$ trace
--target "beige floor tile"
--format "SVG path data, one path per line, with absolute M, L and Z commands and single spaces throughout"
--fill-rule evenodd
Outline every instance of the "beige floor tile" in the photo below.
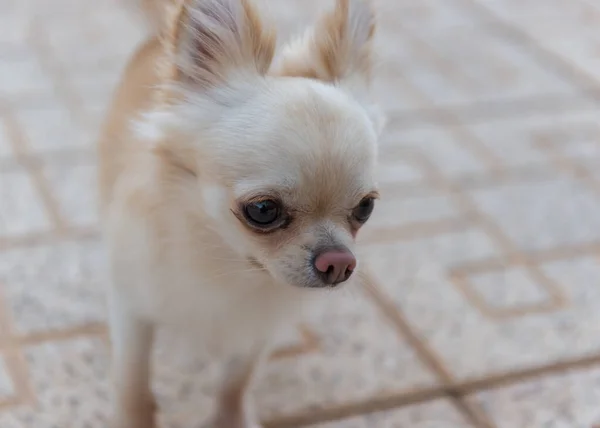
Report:
M 480 228 L 474 226 L 463 229 L 451 230 L 430 236 L 417 236 L 412 239 L 400 240 L 394 243 L 382 245 L 374 244 L 364 248 L 365 263 L 376 273 L 383 286 L 398 293 L 401 297 L 407 291 L 407 287 L 412 287 L 411 280 L 420 280 L 418 274 L 433 275 L 424 277 L 435 279 L 447 269 L 454 266 L 500 256 L 501 251 L 497 244 Z
M 598 110 L 594 108 L 581 108 L 537 116 L 525 114 L 521 117 L 501 120 L 478 124 L 467 124 L 466 128 L 477 140 L 480 144 L 490 151 L 508 168 L 512 167 L 542 165 L 549 169 L 554 169 L 551 160 L 551 155 L 556 152 L 568 159 L 579 161 L 593 157 L 600 158 L 600 145 L 597 141 L 597 136 L 600 131 L 600 127 L 597 122 Z
M 403 158 L 401 155 L 391 157 L 389 154 L 384 152 L 380 157 L 380 164 L 378 168 L 378 182 L 380 186 L 391 187 L 395 185 L 415 185 L 421 183 L 425 178 L 424 172 L 420 170 L 417 166 Z
M 457 28 L 437 34 L 423 31 L 422 41 L 429 49 L 415 45 L 412 55 L 424 62 L 439 75 L 445 87 L 455 87 L 458 91 L 458 97 L 445 97 L 449 90 L 441 90 L 438 86 L 430 85 L 428 80 L 419 75 L 419 70 L 408 71 L 409 79 L 437 105 L 444 104 L 509 100 L 530 97 L 543 94 L 568 94 L 577 92 L 576 86 L 549 70 L 541 66 L 520 46 L 508 40 L 492 26 L 476 24 Z
M 595 248 L 600 239 L 600 150 L 597 99 L 581 86 L 595 86 L 600 76 L 600 2 L 588 0 L 375 0 L 380 15 L 376 45 L 381 60 L 373 87 L 374 95 L 389 116 L 389 125 L 382 138 L 379 175 L 382 197 L 364 233 L 364 255 L 388 307 L 402 310 L 395 323 L 406 321 L 442 368 L 459 382 L 600 354 L 600 248 Z M 9 345 L 0 342 L 0 428 L 106 428 L 109 405 L 108 349 L 104 338 L 95 338 L 106 317 L 103 251 L 96 240 L 62 236 L 59 241 L 35 245 L 31 238 L 47 234 L 53 228 L 33 179 L 17 164 L 9 137 L 0 126 L 0 289 L 13 334 L 28 341 L 22 350 L 27 370 L 17 370 L 18 353 L 3 361 Z M 85 229 L 96 227 L 94 141 L 117 77 L 144 30 L 117 0 L 94 4 L 77 0 L 0 0 L 0 115 L 15 118 L 24 139 L 18 149 L 30 152 L 20 161 L 40 167 L 40 174 L 67 226 Z M 321 315 L 307 324 L 308 336 L 291 335 L 283 346 L 301 347 L 299 353 L 269 362 L 257 386 L 259 412 L 265 419 L 277 421 L 295 416 L 316 421 L 375 399 L 399 400 L 406 394 L 439 389 L 439 379 L 419 355 L 362 290 L 347 291 Z M 600 370 L 594 368 L 525 382 L 471 395 L 468 403 L 481 409 L 500 428 L 588 428 L 599 423 Z M 198 428 L 210 413 L 223 367 L 221 359 L 195 359 L 166 341 L 158 344 L 154 387 L 160 407 L 161 428 Z M 437 400 L 317 425 L 313 428 L 472 428 L 450 401 Z M 332 3 L 318 0 L 265 1 L 285 41 Z M 452 181 L 514 245 L 501 245 L 496 230 L 462 207 L 439 179 Z M 533 252 L 538 261 L 529 266 L 515 263 L 512 252 Z M 569 163 L 586 170 L 597 182 L 583 181 L 567 170 Z M 4 404 L 31 385 L 34 403 L 26 395 L 21 406 Z
M 431 223 L 462 218 L 463 214 L 450 195 L 445 193 L 432 191 L 428 189 L 422 189 L 419 195 L 402 196 L 383 193 L 383 197 L 377 202 L 377 206 L 369 223 L 364 232 L 366 235 L 372 230 L 392 230 L 396 228 L 407 228 L 414 224 Z
M 2 4 L 4 13 L 0 17 L 0 26 L 3 30 L 0 35 L 0 45 L 16 50 L 20 50 L 25 48 L 27 44 L 26 42 L 30 27 L 31 21 L 31 15 L 25 2 L 6 1 Z
M 67 428 L 106 428 L 110 409 L 109 390 L 108 353 L 102 340 L 83 338 L 32 346 L 26 349 L 25 355 L 29 368 L 30 383 L 36 394 L 36 404 L 24 404 L 0 413 L 0 426 L 8 428 L 52 428 L 56 427 Z
M 103 117 L 108 107 L 114 90 L 119 82 L 121 69 L 126 65 L 120 58 L 116 59 L 107 61 L 108 65 L 98 69 L 98 65 L 90 66 L 88 70 L 79 71 L 71 73 L 70 83 L 79 97 L 82 107 L 87 115 L 92 116 L 98 110 Z M 90 144 L 95 143 L 97 136 L 97 131 L 93 135 L 93 140 Z M 99 131 L 99 129 L 90 127 L 90 130 Z
M 426 341 L 438 358 L 459 381 L 479 378 L 583 357 L 600 351 L 600 342 L 597 335 L 599 294 L 600 263 L 596 257 L 577 258 L 540 264 L 538 272 L 520 268 L 492 269 L 466 274 L 463 284 L 451 281 L 444 266 L 453 266 L 448 260 L 467 259 L 462 242 L 457 240 L 450 253 L 443 252 L 442 238 L 437 239 L 430 239 L 433 250 L 424 252 L 424 259 L 418 260 L 424 244 L 421 240 L 410 243 L 373 248 L 371 265 L 386 293 L 392 297 L 412 325 Z
M 31 178 L 25 170 L 21 169 L 17 169 L 10 172 L 4 172 L 0 171 L 0 208 L 0 237 L 13 237 L 46 230 L 52 227 L 50 223 L 43 205 L 40 196 L 35 188 Z
M 9 136 L 6 128 L 2 122 L 0 122 L 0 159 L 7 159 L 13 157 L 14 153 L 12 147 L 12 143 Z
M 105 320 L 105 283 L 102 279 L 105 272 L 99 243 L 95 241 L 86 242 L 72 242 L 28 248 L 16 249 L 4 252 L 0 258 L 0 281 L 7 304 L 10 309 L 17 331 L 22 334 L 37 333 L 60 329 L 73 329 Z
M 382 56 L 390 58 L 378 66 L 376 72 L 376 78 L 373 83 L 373 97 L 386 112 L 390 116 L 400 115 L 415 110 L 431 108 L 430 102 L 419 93 L 415 91 L 412 85 L 405 76 L 405 62 L 398 58 L 398 52 L 405 49 L 400 40 L 397 45 L 392 46 L 381 43 L 382 46 L 378 48 Z
M 144 30 L 135 14 L 113 1 L 104 2 L 94 7 L 94 14 L 89 13 L 89 7 L 77 1 L 68 0 L 54 3 L 53 7 L 45 7 L 43 13 L 45 18 L 42 26 L 39 31 L 45 36 L 44 43 L 52 56 L 52 60 L 64 67 L 70 72 L 81 66 L 85 66 L 89 69 L 106 58 L 119 58 L 125 60 L 141 40 L 144 34 Z
M 409 0 L 402 0 L 391 2 L 384 0 L 377 0 L 375 4 L 381 12 L 380 25 L 383 31 L 397 31 L 398 23 L 398 19 L 393 18 L 400 16 L 402 25 L 414 32 L 421 33 L 437 34 L 452 29 L 471 26 L 474 22 L 481 21 L 481 17 L 474 13 L 471 9 L 460 2 L 453 1 L 449 2 L 444 0 L 424 0 L 417 2 Z
M 28 96 L 45 97 L 53 94 L 54 89 L 52 80 L 48 77 L 42 68 L 38 60 L 32 52 L 24 51 L 17 54 L 5 52 L 3 55 L 3 59 L 0 63 L 0 94 L 3 98 L 14 100 Z M 1 45 L 0 47 L 0 55 L 3 51 Z
M 382 412 L 311 426 L 310 428 L 406 428 L 468 428 L 473 427 L 449 402 L 441 400 L 423 404 L 411 405 L 394 411 Z
M 259 403 L 265 414 L 271 417 L 364 401 L 370 398 L 415 391 L 436 385 L 435 377 L 423 365 L 410 347 L 378 312 L 361 293 L 348 291 L 348 295 L 333 304 L 320 319 L 310 325 L 320 339 L 319 350 L 299 358 L 272 362 L 266 370 L 262 386 L 258 391 Z
M 30 153 L 46 153 L 58 150 L 72 149 L 79 149 L 91 146 L 94 142 L 96 137 L 76 123 L 74 117 L 68 107 L 64 103 L 60 103 L 49 106 L 45 106 L 26 108 L 18 110 L 16 114 L 17 120 L 26 139 L 25 145 Z
M 426 100 L 430 106 L 442 106 L 463 105 L 474 102 L 506 101 L 534 96 L 553 94 L 573 94 L 577 92 L 576 85 L 539 64 L 527 48 L 511 41 L 491 22 L 489 17 L 477 12 L 468 1 L 449 1 L 430 0 L 426 2 L 385 2 L 381 7 L 384 12 L 380 25 L 382 40 L 396 39 L 394 44 L 382 44 L 382 51 L 386 53 L 386 47 L 390 48 L 388 64 L 397 64 L 397 79 L 388 79 L 393 84 L 402 79 Z M 402 16 L 400 20 L 393 17 Z
M 481 406 L 498 428 L 522 428 L 541 427 L 564 428 L 585 428 L 596 427 L 600 422 L 600 408 L 597 404 L 600 400 L 600 370 L 596 368 L 588 370 L 576 371 L 562 374 L 548 375 L 542 378 L 498 389 L 480 393 L 470 399 L 470 402 Z
M 508 19 L 517 20 L 520 16 L 523 21 L 531 20 L 536 17 L 562 17 L 566 19 L 580 18 L 585 11 L 590 10 L 586 8 L 586 1 L 569 2 L 565 2 L 561 0 L 492 0 L 474 0 L 473 3 L 480 4 L 485 6 L 499 15 Z
M 600 21 L 600 8 L 597 2 L 585 0 L 569 2 L 569 1 L 554 0 L 547 2 L 543 0 L 530 0 L 525 2 L 513 1 L 476 0 L 505 21 L 530 37 L 546 51 L 551 53 L 569 65 L 581 71 L 592 79 L 599 79 L 598 66 L 600 62 L 595 54 L 599 38 L 597 30 L 597 26 Z
M 383 135 L 381 141 L 381 157 L 391 156 L 398 157 L 398 149 L 405 150 L 410 153 L 411 151 L 423 157 L 445 176 L 454 178 L 464 174 L 483 174 L 489 171 L 484 161 L 462 141 L 462 136 L 455 133 L 455 128 L 446 129 L 440 126 L 428 125 L 417 128 L 407 129 L 392 122 Z
M 583 166 L 596 181 L 600 183 L 600 159 L 593 159 L 590 161 L 586 162 L 582 162 Z
M 43 171 L 45 177 L 58 202 L 59 209 L 68 226 L 85 227 L 90 227 L 97 226 L 99 208 L 97 207 L 96 180 L 97 169 L 95 164 L 66 164 L 55 163 L 46 165 Z
M 15 385 L 11 375 L 8 370 L 4 354 L 0 353 L 0 404 L 9 400 L 15 397 L 16 393 Z
M 577 179 L 560 178 L 544 182 L 503 185 L 475 191 L 469 193 L 480 211 L 501 228 L 503 233 L 520 249 L 526 251 L 545 250 L 565 246 L 573 246 L 600 241 L 600 198 L 594 190 L 585 186 Z M 571 221 L 576 217 L 578 221 Z
M 479 296 L 482 301 L 491 310 L 499 311 L 522 307 L 528 307 L 542 305 L 548 301 L 550 297 L 547 290 L 535 281 L 531 273 L 528 269 L 519 267 L 514 267 L 503 270 L 475 274 L 469 277 L 469 284 L 473 293 Z
M 308 326 L 319 340 L 318 350 L 311 350 L 298 356 L 278 359 L 269 362 L 259 380 L 256 391 L 258 408 L 261 415 L 268 420 L 317 412 L 323 409 L 362 403 L 371 399 L 391 397 L 435 387 L 437 383 L 436 377 L 425 368 L 410 347 L 388 323 L 363 293 L 356 290 L 343 296 L 336 302 L 332 301 L 326 312 Z M 218 383 L 220 367 L 218 363 L 199 360 L 188 370 L 181 370 L 177 360 L 159 352 L 159 374 L 157 390 L 163 398 L 164 419 L 169 426 L 178 427 L 195 415 L 208 414 Z

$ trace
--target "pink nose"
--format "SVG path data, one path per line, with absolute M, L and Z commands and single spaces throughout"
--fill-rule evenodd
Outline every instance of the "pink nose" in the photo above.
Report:
M 357 261 L 353 254 L 348 251 L 331 250 L 321 253 L 316 258 L 314 262 L 314 267 L 319 275 L 326 284 L 335 285 L 345 281 L 349 278 L 356 267 Z

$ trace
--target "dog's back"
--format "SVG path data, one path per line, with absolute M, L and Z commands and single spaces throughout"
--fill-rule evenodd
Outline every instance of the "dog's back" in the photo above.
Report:
M 128 3 L 134 14 L 143 20 L 148 29 L 147 37 L 129 61 L 123 74 L 119 85 L 116 89 L 111 105 L 98 142 L 100 199 L 101 207 L 105 207 L 109 204 L 115 183 L 124 167 L 128 163 L 128 158 L 135 155 L 136 138 L 131 138 L 131 120 L 134 115 L 148 108 L 152 101 L 152 93 L 159 80 L 156 65 L 157 59 L 161 51 L 161 44 L 157 36 L 163 24 L 166 5 L 169 0 L 130 0 Z

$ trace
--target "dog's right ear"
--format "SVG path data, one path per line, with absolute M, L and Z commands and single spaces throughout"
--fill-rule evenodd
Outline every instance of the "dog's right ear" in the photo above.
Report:
M 204 87 L 218 86 L 225 83 L 234 74 L 261 75 L 266 73 L 271 63 L 275 48 L 275 33 L 272 27 L 267 27 L 262 23 L 256 10 L 247 0 L 182 0 L 173 4 L 168 21 L 168 27 L 163 36 L 163 41 L 167 55 L 163 70 L 168 82 L 188 84 Z
M 344 87 L 358 97 L 363 98 L 357 93 L 366 91 L 370 81 L 373 64 L 372 44 L 375 31 L 375 17 L 371 4 L 371 0 L 336 0 L 335 8 L 322 16 L 312 28 L 302 37 L 286 45 L 271 72 L 276 75 L 313 78 Z
M 286 45 L 277 61 L 271 69 L 271 74 L 279 76 L 302 77 L 320 80 L 337 86 L 349 93 L 363 105 L 373 123 L 376 132 L 380 133 L 385 123 L 385 117 L 377 106 L 371 104 L 369 94 L 374 62 L 373 42 L 375 31 L 375 16 L 370 0 L 336 0 L 335 7 L 319 19 L 316 24 L 301 37 Z

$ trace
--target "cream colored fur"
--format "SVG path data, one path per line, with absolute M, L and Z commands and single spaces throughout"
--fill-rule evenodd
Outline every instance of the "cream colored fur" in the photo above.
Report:
M 176 1 L 146 0 L 143 4 L 152 20 L 155 33 L 140 47 L 128 65 L 114 99 L 99 145 L 100 187 L 106 244 L 111 268 L 110 306 L 115 380 L 115 428 L 153 428 L 154 414 L 150 389 L 149 357 L 155 329 L 161 326 L 191 338 L 198 347 L 225 355 L 231 360 L 211 428 L 258 428 L 246 392 L 260 362 L 277 336 L 284 333 L 315 308 L 335 299 L 335 294 L 318 291 L 322 284 L 310 266 L 314 253 L 321 247 L 342 247 L 354 252 L 354 241 L 360 225 L 351 219 L 352 210 L 366 197 L 376 195 L 375 173 L 378 135 L 382 123 L 366 98 L 371 70 L 371 44 L 374 27 L 372 11 L 362 0 L 338 0 L 335 8 L 272 63 L 275 44 L 274 32 L 259 19 L 257 11 L 247 0 L 198 0 Z M 244 215 L 244 206 L 255 199 L 269 197 L 281 201 L 290 221 L 269 233 L 256 230 Z M 343 286 L 351 287 L 356 278 L 354 274 Z

